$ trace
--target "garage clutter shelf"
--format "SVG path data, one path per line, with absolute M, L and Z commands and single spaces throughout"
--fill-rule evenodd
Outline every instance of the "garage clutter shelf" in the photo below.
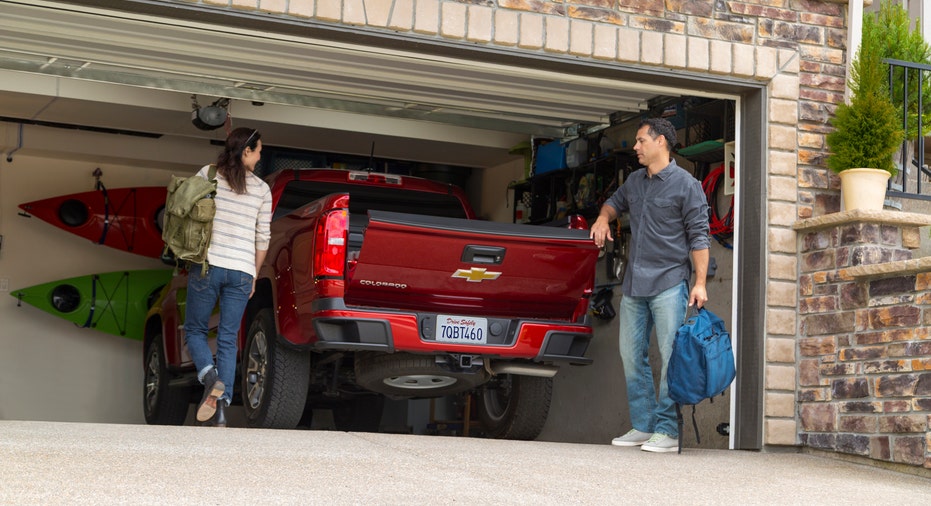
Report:
M 603 203 L 639 165 L 636 156 L 619 137 L 629 140 L 634 136 L 635 126 L 640 117 L 634 117 L 597 132 L 581 135 L 573 141 L 563 142 L 556 140 L 541 143 L 539 139 L 531 141 L 530 146 L 534 153 L 532 175 L 524 180 L 512 182 L 508 187 L 513 190 L 513 222 L 518 223 L 564 226 L 569 215 L 578 214 L 591 221 L 596 218 Z M 673 104 L 680 113 L 669 120 L 681 131 L 679 136 L 684 145 L 678 149 L 677 154 L 693 163 L 685 165 L 697 179 L 704 180 L 713 168 L 724 162 L 726 146 L 733 145 L 735 129 L 733 100 L 692 98 Z M 660 113 L 669 108 L 669 104 L 663 103 Z M 620 144 L 624 149 L 610 149 Z
M 596 218 L 602 204 L 618 187 L 636 166 L 636 158 L 631 152 L 615 151 L 606 156 L 580 164 L 578 167 L 553 170 L 537 174 L 525 180 L 513 182 L 508 187 L 514 191 L 513 222 L 518 223 L 526 223 L 540 225 L 563 225 L 569 215 L 579 214 L 592 221 Z

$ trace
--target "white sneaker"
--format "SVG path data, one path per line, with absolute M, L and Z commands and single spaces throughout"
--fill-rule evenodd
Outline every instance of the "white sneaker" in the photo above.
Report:
M 622 436 L 617 437 L 612 440 L 612 445 L 619 446 L 639 446 L 645 443 L 651 438 L 652 434 L 639 431 L 635 429 L 632 429 Z
M 673 438 L 667 435 L 659 433 L 654 433 L 649 439 L 641 445 L 641 450 L 652 452 L 676 452 L 678 448 L 678 438 Z

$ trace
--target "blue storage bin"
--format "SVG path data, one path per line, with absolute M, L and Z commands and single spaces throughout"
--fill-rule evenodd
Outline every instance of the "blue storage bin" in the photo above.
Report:
M 539 147 L 537 151 L 535 170 L 534 174 L 537 175 L 547 172 L 567 168 L 566 159 L 566 146 L 555 140 Z

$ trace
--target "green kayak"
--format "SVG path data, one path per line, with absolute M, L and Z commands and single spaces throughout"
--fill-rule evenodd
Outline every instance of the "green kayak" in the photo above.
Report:
M 150 305 L 157 297 L 161 289 L 172 277 L 172 269 L 148 270 L 122 271 L 89 275 L 60 280 L 12 291 L 11 295 L 44 311 L 72 322 L 81 327 L 89 328 L 132 339 L 143 340 L 144 322 Z

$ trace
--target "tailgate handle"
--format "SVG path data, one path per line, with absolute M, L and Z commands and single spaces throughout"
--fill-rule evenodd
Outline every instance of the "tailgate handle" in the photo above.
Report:
M 464 248 L 461 261 L 465 263 L 488 264 L 502 264 L 505 252 L 505 248 L 501 247 L 473 245 L 468 245 Z

